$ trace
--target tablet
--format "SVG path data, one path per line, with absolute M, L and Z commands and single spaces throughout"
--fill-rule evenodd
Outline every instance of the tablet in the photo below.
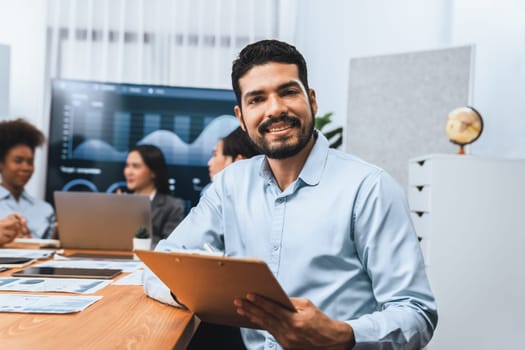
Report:
M 122 272 L 122 269 L 107 269 L 85 268 L 66 268 L 44 267 L 34 266 L 36 267 L 30 267 L 12 274 L 12 276 L 19 277 L 45 277 L 68 278 L 78 278 L 101 279 L 110 279 L 116 276 Z
M 164 282 L 176 297 L 178 302 L 182 304 L 197 315 L 202 321 L 224 325 L 251 328 L 258 328 L 246 318 L 237 314 L 233 301 L 236 297 L 245 298 L 246 294 L 251 292 L 268 298 L 290 310 L 295 311 L 294 306 L 264 261 L 256 259 L 236 258 L 176 252 L 161 252 L 141 250 L 135 250 L 136 255 Z

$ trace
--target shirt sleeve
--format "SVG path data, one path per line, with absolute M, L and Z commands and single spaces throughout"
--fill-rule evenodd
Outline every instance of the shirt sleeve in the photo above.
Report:
M 221 203 L 220 196 L 216 187 L 212 185 L 201 198 L 199 202 L 167 238 L 160 241 L 154 250 L 159 251 L 170 251 L 184 249 L 203 249 L 205 243 L 209 244 L 220 250 L 224 250 L 222 235 Z M 143 274 L 143 280 L 145 293 L 150 297 L 167 304 L 176 306 L 179 305 L 172 296 L 168 287 L 149 269 L 145 268 Z
M 369 277 L 377 304 L 377 311 L 347 322 L 353 329 L 357 345 L 374 344 L 382 344 L 391 349 L 412 349 L 424 347 L 430 340 L 437 323 L 437 313 L 435 301 L 426 274 L 422 254 L 416 234 L 411 221 L 409 208 L 403 189 L 388 175 L 382 171 L 368 177 L 362 185 L 356 202 L 353 234 L 358 254 L 363 266 Z

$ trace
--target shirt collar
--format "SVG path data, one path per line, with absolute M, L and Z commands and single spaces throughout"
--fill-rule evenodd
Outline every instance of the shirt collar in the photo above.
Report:
M 317 185 L 320 181 L 323 172 L 325 167 L 329 148 L 328 141 L 324 135 L 316 130 L 316 140 L 314 146 L 311 151 L 299 176 L 302 181 L 308 185 L 312 186 Z
M 157 192 L 156 189 L 151 193 L 150 193 L 149 197 L 150 201 L 154 201 L 153 200 L 155 197 Z
M 313 186 L 318 184 L 325 166 L 329 148 L 328 142 L 325 136 L 321 133 L 315 130 L 316 134 L 314 145 L 298 177 L 301 181 L 308 185 Z M 273 175 L 265 156 L 261 165 L 260 174 L 267 182 L 273 181 Z
M 8 198 L 10 196 L 10 192 L 1 185 L 0 186 L 0 198 L 3 199 Z
M 9 190 L 7 190 L 4 186 L 0 185 L 0 199 L 6 199 L 10 197 L 13 197 L 14 200 L 14 198 Z M 34 201 L 32 197 L 24 190 L 21 194 L 20 198 L 31 203 L 32 204 L 34 204 Z

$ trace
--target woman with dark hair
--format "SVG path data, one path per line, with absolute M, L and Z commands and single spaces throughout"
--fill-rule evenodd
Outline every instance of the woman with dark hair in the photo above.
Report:
M 139 145 L 131 148 L 128 154 L 124 171 L 128 189 L 135 194 L 146 195 L 150 197 L 151 203 L 152 231 L 153 229 L 152 241 L 153 247 L 162 239 L 167 238 L 184 217 L 184 206 L 182 200 L 174 197 L 169 194 L 168 171 L 166 162 L 161 150 L 155 146 L 151 145 Z
M 213 154 L 208 163 L 210 179 L 212 182 L 214 176 L 219 172 L 232 163 L 238 160 L 251 158 L 253 156 L 261 153 L 248 137 L 245 131 L 238 127 L 225 137 L 218 141 L 214 149 Z
M 35 148 L 41 146 L 45 140 L 43 133 L 31 124 L 22 119 L 0 121 L 0 173 L 1 177 L 0 190 L 0 218 L 17 212 L 24 220 L 24 226 L 27 221 L 27 229 L 22 230 L 29 236 L 36 238 L 51 238 L 55 230 L 56 220 L 54 210 L 50 204 L 28 194 L 25 190 L 25 186 L 31 178 L 34 172 L 34 162 Z

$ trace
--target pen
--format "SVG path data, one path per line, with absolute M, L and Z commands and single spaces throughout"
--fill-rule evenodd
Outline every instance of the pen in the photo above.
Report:
M 210 244 L 207 242 L 203 244 L 204 249 L 209 252 L 212 253 L 218 252 L 216 248 L 215 248 Z

